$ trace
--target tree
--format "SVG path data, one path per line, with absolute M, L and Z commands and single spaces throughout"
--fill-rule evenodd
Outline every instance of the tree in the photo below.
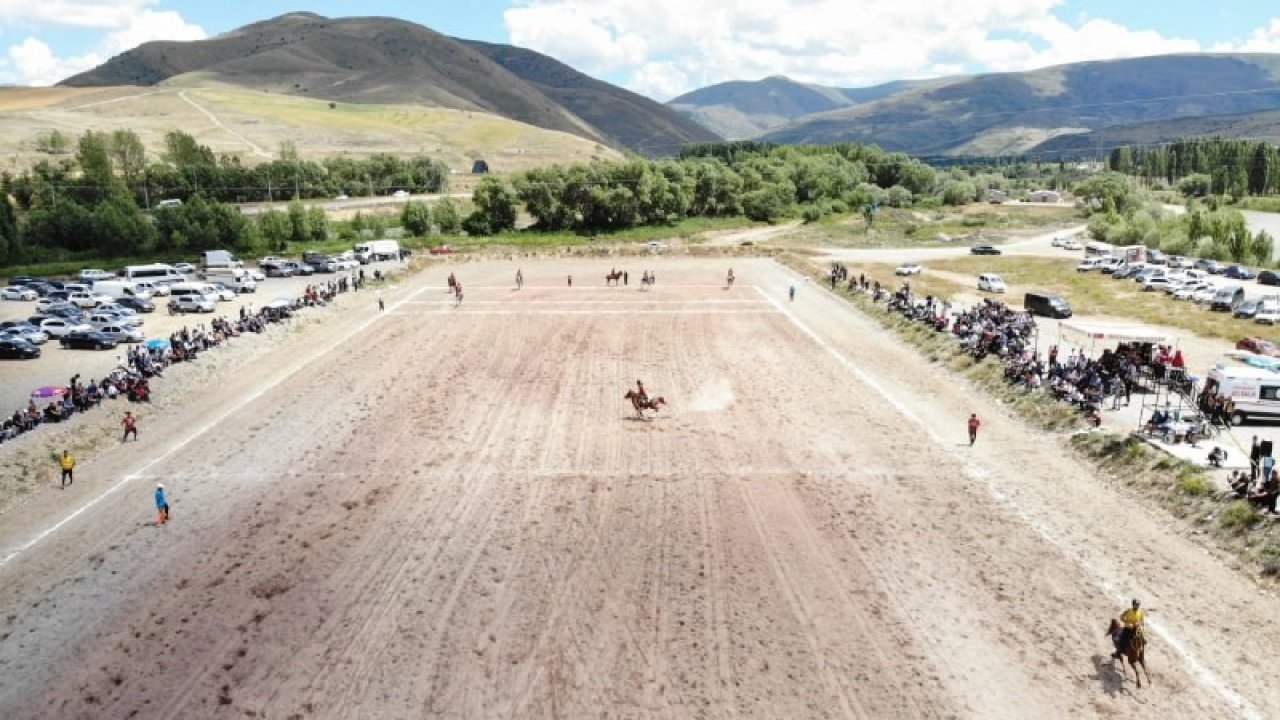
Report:
M 1088 208 L 1095 212 L 1099 210 L 1103 212 L 1112 211 L 1125 215 L 1129 214 L 1139 206 L 1139 199 L 1130 182 L 1129 178 L 1117 172 L 1105 172 L 1093 176 L 1078 184 L 1075 189 L 1075 194 L 1084 200 Z
M 455 202 L 449 198 L 443 198 L 435 204 L 433 215 L 440 234 L 458 234 L 462 228 L 462 221 L 460 213 Z
M 401 226 L 411 235 L 420 237 L 429 234 L 432 224 L 431 212 L 426 203 L 419 201 L 410 201 L 405 204 L 401 213 Z
M 290 225 L 289 241 L 298 244 L 304 244 L 311 240 L 311 234 L 309 224 L 309 217 L 306 209 L 300 201 L 294 200 L 288 204 L 287 213 Z
M 259 215 L 257 221 L 259 233 L 270 249 L 276 252 L 282 252 L 287 249 L 287 245 L 293 234 L 293 227 L 290 215 L 280 211 L 270 210 Z
M 21 239 L 14 209 L 6 194 L 0 193 L 0 265 L 11 266 L 20 263 L 23 259 Z
M 517 215 L 516 206 L 517 198 L 515 192 L 501 180 L 491 177 L 485 177 L 473 193 L 474 209 L 463 225 L 469 234 L 480 235 L 491 235 L 514 228 Z
M 87 131 L 80 139 L 78 144 L 77 161 L 81 171 L 84 184 L 93 186 L 99 193 L 105 193 L 116 184 L 109 148 L 108 135 Z
M 1210 193 L 1212 182 L 1211 176 L 1204 174 L 1195 174 L 1184 177 L 1179 181 L 1177 186 L 1180 193 L 1187 197 L 1204 197 Z
M 36 148 L 38 152 L 58 155 L 67 153 L 69 151 L 70 143 L 66 136 L 59 131 L 55 129 L 38 137 L 36 141 Z
M 318 206 L 312 206 L 307 211 L 307 232 L 310 240 L 314 242 L 324 242 L 328 240 L 328 235 L 329 225 L 327 216 L 323 208 Z
M 1274 240 L 1270 234 L 1265 230 L 1261 230 L 1253 238 L 1250 248 L 1249 254 L 1252 258 L 1254 263 L 1261 265 L 1265 265 L 1270 263 L 1273 257 L 1274 247 Z
M 146 160 L 145 147 L 139 137 L 134 131 L 126 129 L 117 129 L 110 134 L 108 145 L 108 149 L 115 172 L 126 187 L 131 191 L 136 190 L 143 178 L 146 168 Z

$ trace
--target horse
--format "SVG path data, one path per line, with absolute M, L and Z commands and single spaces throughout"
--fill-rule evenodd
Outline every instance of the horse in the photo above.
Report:
M 634 408 L 639 419 L 644 419 L 643 410 L 647 410 L 658 411 L 660 406 L 665 404 L 665 399 L 660 396 L 644 399 L 634 390 L 630 390 L 624 395 L 624 399 L 631 401 Z
M 1148 685 L 1151 682 L 1149 672 L 1145 663 L 1145 650 L 1146 642 L 1145 631 L 1140 625 L 1132 634 L 1126 647 L 1120 648 L 1116 651 L 1122 656 L 1121 665 L 1122 673 L 1127 679 L 1127 672 L 1124 665 L 1125 659 L 1133 667 L 1138 688 L 1142 688 L 1142 679 L 1137 669 L 1140 665 L 1143 673 L 1147 676 Z M 1116 643 L 1123 628 L 1121 623 L 1116 619 L 1112 617 L 1107 634 Z
M 617 285 L 622 278 L 624 273 L 621 271 L 614 270 L 606 274 L 606 285 Z

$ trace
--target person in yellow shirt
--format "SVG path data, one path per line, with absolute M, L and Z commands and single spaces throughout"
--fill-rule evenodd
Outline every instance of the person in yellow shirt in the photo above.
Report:
M 1124 626 L 1116 640 L 1116 650 L 1112 658 L 1119 658 L 1122 650 L 1127 647 L 1135 632 L 1144 629 L 1145 613 L 1141 608 L 1139 599 L 1133 599 L 1131 608 L 1127 609 L 1121 613 L 1120 620 Z
M 59 463 L 61 470 L 61 485 L 64 489 L 68 485 L 73 483 L 73 470 L 75 466 L 75 460 L 66 449 L 63 453 L 59 459 Z

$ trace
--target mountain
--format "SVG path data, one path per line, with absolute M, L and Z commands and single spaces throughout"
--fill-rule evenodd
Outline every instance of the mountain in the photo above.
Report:
M 1114 126 L 1091 132 L 1066 134 L 1048 140 L 1031 149 L 1028 155 L 1071 158 L 1105 156 L 1114 148 L 1126 145 L 1159 145 L 1181 138 L 1246 138 L 1259 141 L 1280 142 L 1280 108 L 1255 112 L 1175 119 Z
M 845 89 L 800 83 L 782 76 L 774 76 L 758 81 L 737 81 L 721 83 L 687 93 L 669 101 L 668 106 L 695 120 L 726 138 L 739 139 L 754 137 L 784 126 L 803 117 L 881 99 L 903 91 L 917 84 L 911 81 L 898 81 L 867 88 Z
M 150 42 L 126 52 L 89 71 L 64 80 L 61 85 L 76 87 L 181 84 L 194 75 L 204 80 L 251 89 L 347 103 L 417 105 L 486 112 L 547 129 L 575 134 L 605 144 L 625 144 L 643 137 L 649 146 L 676 148 L 691 141 L 715 138 L 673 111 L 622 90 L 591 79 L 532 51 L 468 43 L 400 19 L 375 17 L 331 19 L 310 13 L 290 13 L 204 40 L 191 42 Z M 591 118 L 585 118 L 561 102 L 570 100 Z M 509 69 L 490 55 L 503 56 L 516 70 Z
M 671 105 L 686 112 L 696 105 L 699 119 L 711 113 L 735 111 L 752 118 L 783 118 L 787 124 L 749 135 L 758 139 L 783 143 L 826 143 L 849 141 L 875 143 L 887 149 L 921 155 L 992 155 L 1024 152 L 1068 135 L 1088 133 L 1115 126 L 1280 109 L 1280 54 L 1184 54 L 1071 64 L 1018 73 L 987 74 L 880 86 L 857 91 L 773 82 L 717 85 L 676 99 Z M 817 97 L 828 98 L 834 106 L 823 108 Z M 794 116 L 813 106 L 812 113 Z
M 690 143 L 713 142 L 722 139 L 715 132 L 655 101 L 590 77 L 546 55 L 514 46 L 463 40 L 458 41 L 484 55 L 513 74 L 532 85 L 545 95 L 593 126 L 602 130 L 619 145 L 648 155 L 667 155 Z

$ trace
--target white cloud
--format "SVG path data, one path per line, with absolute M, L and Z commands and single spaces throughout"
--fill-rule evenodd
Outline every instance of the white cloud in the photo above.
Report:
M 201 39 L 207 36 L 200 26 L 187 23 L 177 12 L 145 9 L 155 0 L 54 1 L 41 4 L 22 4 L 8 0 L 0 0 L 0 18 L 42 26 L 71 25 L 105 30 L 102 39 L 89 51 L 81 55 L 58 57 L 46 42 L 35 36 L 29 36 L 21 43 L 9 47 L 7 53 L 10 62 L 7 68 L 0 70 L 0 80 L 23 85 L 51 85 L 70 76 L 97 66 L 111 57 L 150 41 L 161 40 L 185 41 Z M 67 13 L 85 12 L 77 17 L 53 18 L 54 10 Z
M 1101 18 L 1081 18 L 1072 25 L 1052 14 L 1062 0 L 691 0 L 527 0 L 504 14 L 510 42 L 555 56 L 589 73 L 624 76 L 627 87 L 665 99 L 691 88 L 722 81 L 782 74 L 803 81 L 850 87 L 896 79 L 928 77 L 959 72 L 1021 70 L 1066 62 L 1200 50 L 1196 41 L 1166 37 L 1153 30 L 1133 30 Z M 1280 26 L 1276 26 L 1275 40 L 1280 43 Z
M 1213 46 L 1213 51 L 1224 52 L 1242 52 L 1275 53 L 1280 52 L 1280 18 L 1273 18 L 1267 26 L 1256 29 L 1245 41 L 1237 43 L 1228 42 L 1218 43 Z

